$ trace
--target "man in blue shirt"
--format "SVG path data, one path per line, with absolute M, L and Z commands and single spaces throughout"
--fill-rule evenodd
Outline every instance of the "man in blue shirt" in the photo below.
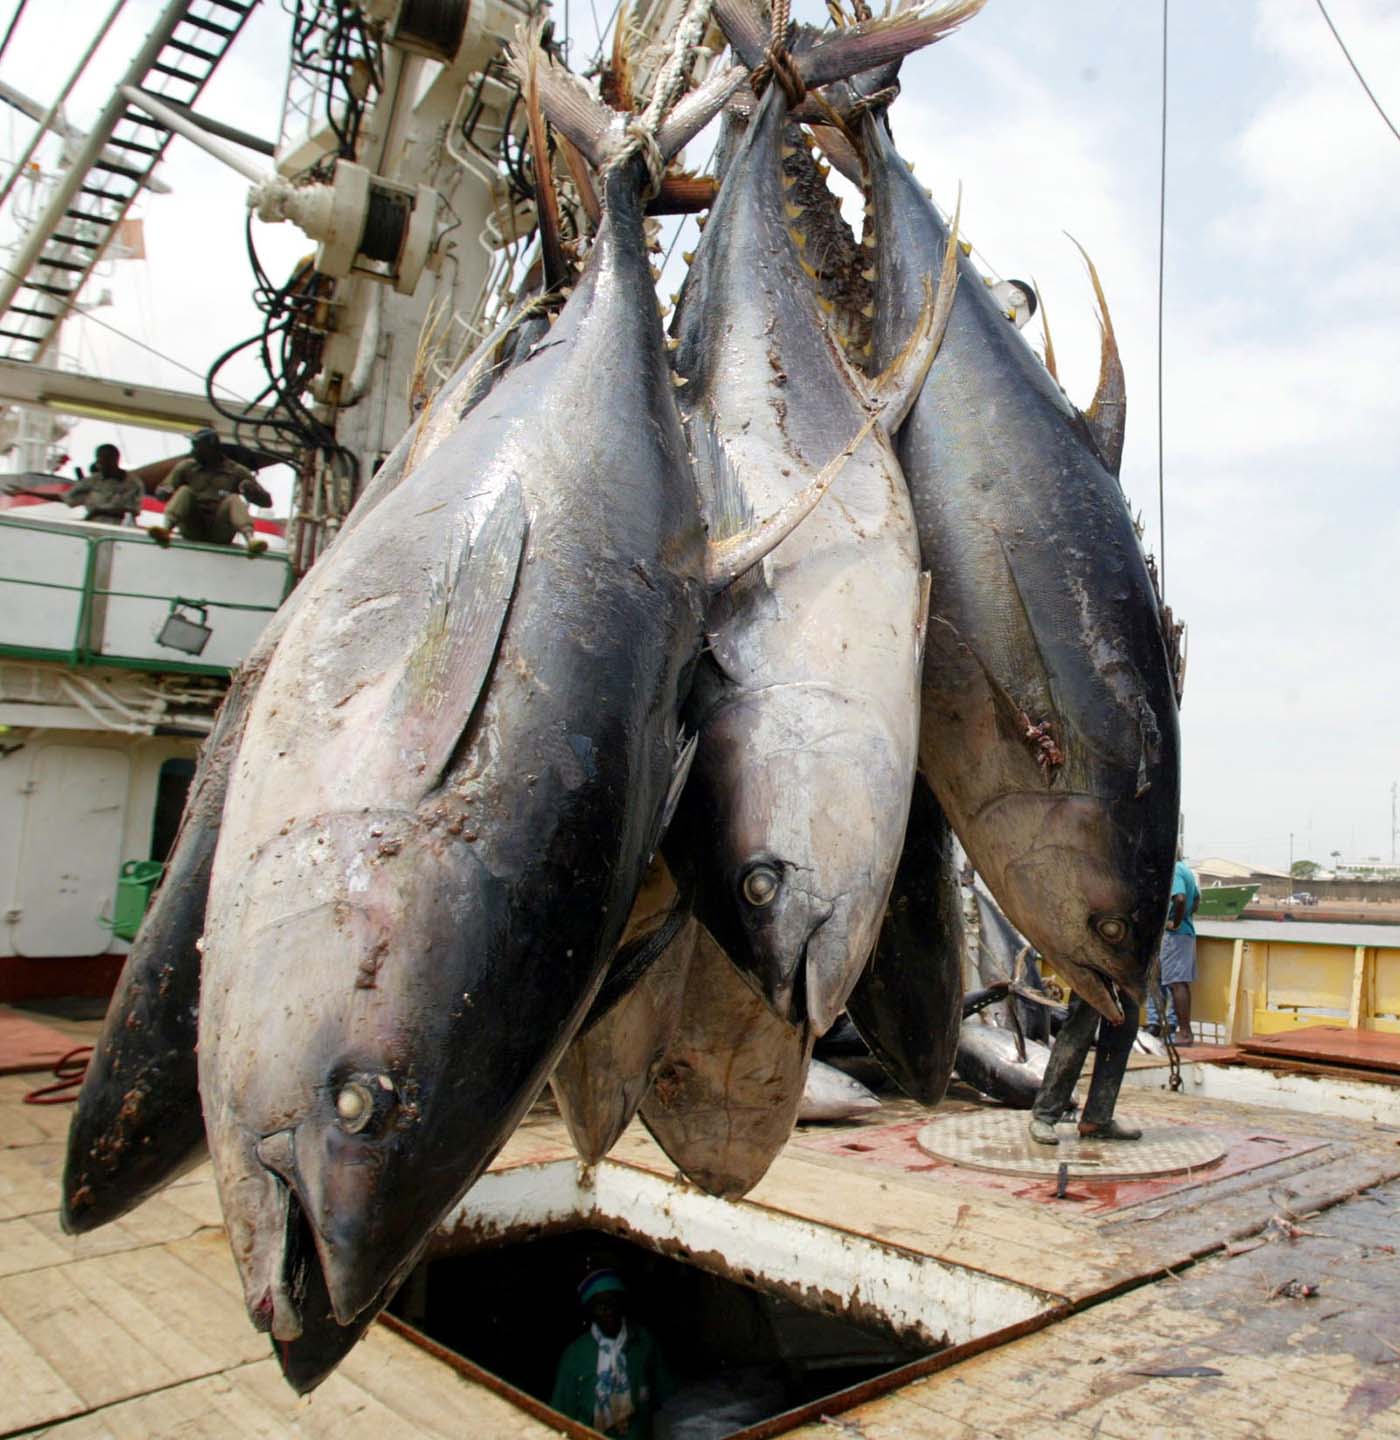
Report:
M 1196 954 L 1196 935 L 1193 918 L 1200 904 L 1199 886 L 1190 868 L 1180 858 L 1176 863 L 1166 928 L 1160 952 L 1161 984 L 1168 991 L 1176 1018 L 1176 1029 L 1172 1042 L 1178 1046 L 1194 1044 L 1191 1022 L 1191 1002 L 1190 987 L 1197 977 Z

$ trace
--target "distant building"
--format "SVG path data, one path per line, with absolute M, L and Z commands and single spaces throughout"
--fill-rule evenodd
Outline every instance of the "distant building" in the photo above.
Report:
M 1200 860 L 1188 862 L 1202 885 L 1222 883 L 1233 884 L 1271 880 L 1290 880 L 1286 871 L 1276 871 L 1219 857 L 1208 857 Z

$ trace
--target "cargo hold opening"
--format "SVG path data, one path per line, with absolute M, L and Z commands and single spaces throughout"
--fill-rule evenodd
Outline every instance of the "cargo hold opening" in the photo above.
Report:
M 559 1356 L 586 1326 L 575 1295 L 578 1281 L 598 1266 L 616 1270 L 628 1288 L 628 1316 L 652 1332 L 677 1388 L 658 1414 L 654 1440 L 715 1440 L 787 1410 L 862 1383 L 931 1352 L 875 1327 L 808 1307 L 597 1230 L 581 1229 L 426 1261 L 414 1271 L 391 1307 L 392 1312 L 442 1345 L 546 1404 L 550 1403 Z

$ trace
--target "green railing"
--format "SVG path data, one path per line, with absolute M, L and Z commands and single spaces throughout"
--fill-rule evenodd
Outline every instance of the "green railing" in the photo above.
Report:
M 220 676 L 228 675 L 231 666 L 152 657 L 125 656 L 100 650 L 101 636 L 94 634 L 98 603 L 107 599 L 148 601 L 216 611 L 274 614 L 292 587 L 294 578 L 290 562 L 284 555 L 268 553 L 253 557 L 230 547 L 175 540 L 169 550 L 209 554 L 226 561 L 235 553 L 241 566 L 276 564 L 283 574 L 276 604 L 202 598 L 181 594 L 109 588 L 98 583 L 103 549 L 135 544 L 156 553 L 153 541 L 134 529 L 130 535 L 86 534 L 73 526 L 0 514 L 0 531 L 38 531 L 58 535 L 86 549 L 80 583 L 27 578 L 4 573 L 6 567 L 0 554 L 0 586 L 14 585 L 39 590 L 56 590 L 80 596 L 71 645 L 67 647 L 17 644 L 0 639 L 0 655 L 31 659 L 57 660 L 75 666 L 99 666 Z

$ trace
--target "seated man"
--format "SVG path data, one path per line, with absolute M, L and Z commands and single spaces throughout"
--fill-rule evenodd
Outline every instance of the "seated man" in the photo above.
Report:
M 259 505 L 272 505 L 272 498 L 248 470 L 224 455 L 217 435 L 211 430 L 201 430 L 192 437 L 192 455 L 176 464 L 161 492 L 169 492 L 163 525 L 149 527 L 148 535 L 160 545 L 168 545 L 175 531 L 187 540 L 230 546 L 236 535 L 243 535 L 250 556 L 267 550 L 267 542 L 257 537 L 245 498 Z
M 551 1403 L 555 1410 L 608 1436 L 639 1440 L 652 1440 L 654 1413 L 670 1395 L 673 1385 L 655 1340 L 641 1324 L 627 1319 L 625 1285 L 615 1270 L 601 1269 L 591 1272 L 578 1287 L 579 1302 L 590 1323 L 588 1329 L 564 1350 L 558 1365 Z
M 140 481 L 126 472 L 120 465 L 120 453 L 116 445 L 106 443 L 97 448 L 91 470 L 72 487 L 63 498 L 66 505 L 73 507 L 81 504 L 86 506 L 85 520 L 121 525 L 129 515 L 134 525 L 140 512 L 144 492 Z

